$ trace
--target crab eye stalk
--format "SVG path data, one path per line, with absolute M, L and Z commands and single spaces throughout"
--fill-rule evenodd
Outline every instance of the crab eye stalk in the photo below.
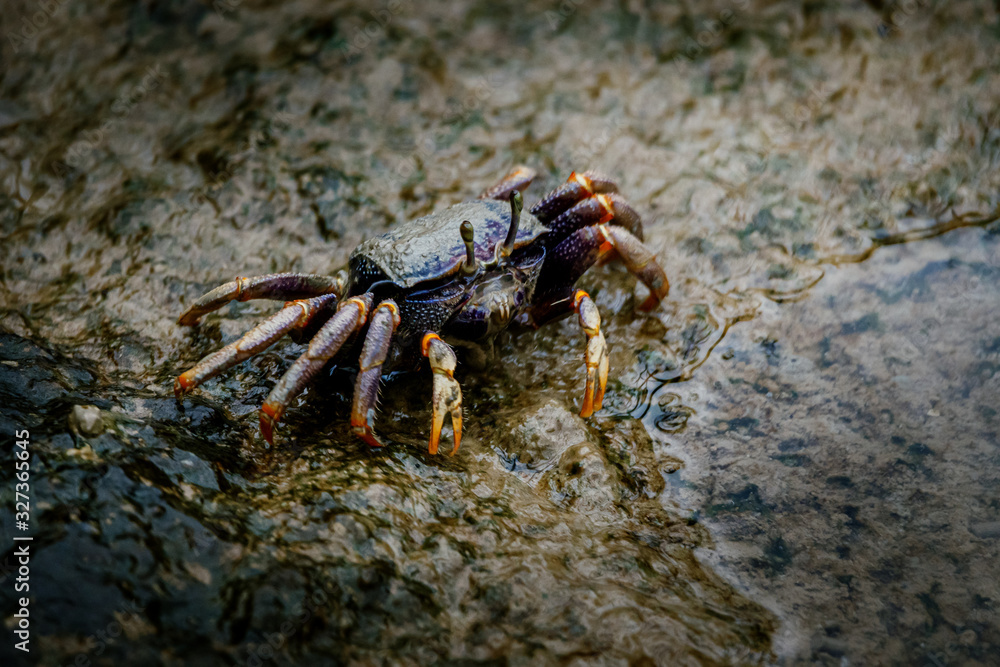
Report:
M 498 259 L 509 257 L 514 249 L 515 242 L 518 229 L 520 215 L 523 208 L 523 198 L 521 194 L 518 190 L 513 190 L 510 195 L 511 213 L 510 226 L 505 240 L 502 246 L 498 246 L 496 252 Z
M 478 263 L 475 256 L 474 235 L 474 230 L 470 221 L 466 220 L 461 223 L 460 230 L 461 235 L 466 251 L 466 259 L 462 266 L 462 272 L 466 275 L 472 275 L 478 271 Z

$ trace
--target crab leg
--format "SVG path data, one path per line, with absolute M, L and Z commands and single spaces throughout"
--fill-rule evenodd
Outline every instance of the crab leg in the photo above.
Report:
M 260 410 L 260 426 L 263 437 L 273 445 L 273 429 L 282 416 L 289 403 L 302 391 L 305 386 L 341 348 L 350 337 L 364 325 L 371 305 L 371 296 L 367 294 L 348 299 L 341 304 L 334 315 L 319 331 L 309 344 L 306 352 L 291 365 L 271 391 Z
M 331 293 L 343 294 L 346 280 L 344 275 L 330 276 L 307 274 L 284 273 L 244 278 L 239 277 L 208 292 L 191 305 L 178 319 L 179 324 L 189 326 L 197 324 L 201 316 L 218 309 L 232 300 L 243 301 L 261 298 L 280 300 L 289 300 L 313 297 Z
M 641 310 L 648 311 L 657 306 L 667 295 L 669 291 L 669 282 L 664 270 L 657 262 L 654 253 L 637 238 L 627 230 L 622 227 L 608 224 L 597 226 L 600 233 L 633 275 L 634 275 L 648 287 L 650 294 L 640 307 Z
M 511 192 L 515 190 L 523 192 L 530 184 L 536 176 L 536 172 L 528 167 L 522 166 L 517 166 L 502 178 L 500 182 L 484 191 L 479 197 L 481 199 L 491 199 L 501 201 L 508 201 Z
M 450 455 L 453 455 L 458 451 L 462 432 L 462 413 L 461 408 L 462 398 L 460 386 L 453 376 L 456 365 L 456 357 L 453 350 L 433 332 L 427 332 L 423 338 L 421 347 L 423 355 L 428 357 L 433 374 L 433 417 L 429 448 L 429 454 L 436 455 L 445 414 L 451 412 L 454 440 L 454 447 Z
M 598 194 L 583 200 L 569 208 L 547 224 L 551 235 L 562 238 L 580 228 L 599 224 L 610 223 L 625 228 L 641 241 L 643 234 L 641 218 L 621 195 L 612 194 Z
M 247 333 L 243 337 L 201 360 L 200 362 L 177 378 L 174 385 L 175 396 L 180 399 L 188 392 L 200 384 L 267 348 L 296 326 L 303 326 L 338 298 L 335 293 L 309 299 L 289 302 L 284 308 Z
M 382 445 L 375 435 L 373 429 L 376 403 L 382 367 L 388 353 L 394 331 L 401 322 L 398 307 L 394 301 L 387 299 L 379 304 L 373 313 L 359 361 L 359 373 L 356 379 L 351 420 L 353 432 L 372 446 L 378 447 Z
M 580 325 L 587 337 L 587 348 L 585 354 L 585 362 L 587 373 L 585 393 L 580 416 L 589 417 L 594 411 L 601 409 L 607 380 L 609 364 L 607 344 L 600 327 L 601 321 L 599 311 L 587 292 L 571 287 L 563 287 L 550 292 L 529 311 L 529 324 L 536 328 L 573 312 L 577 313 Z
M 587 347 L 585 355 L 585 362 L 587 374 L 585 393 L 580 416 L 585 418 L 590 416 L 594 410 L 601 410 L 606 386 L 609 366 L 608 348 L 603 334 L 600 330 L 601 319 L 598 309 L 588 294 L 582 290 L 576 290 L 573 296 L 573 306 L 579 317 L 579 322 L 587 337 Z
M 600 259 L 611 257 L 613 252 L 622 259 L 629 271 L 645 284 L 650 291 L 650 295 L 639 308 L 649 310 L 665 298 L 669 290 L 669 284 L 666 274 L 656 261 L 655 256 L 644 244 L 627 230 L 612 224 L 600 224 L 581 228 L 577 230 L 553 248 L 539 278 L 538 289 L 543 302 L 546 293 L 555 292 L 564 286 L 572 285 L 592 266 Z
M 532 214 L 547 226 L 561 214 L 579 202 L 597 194 L 603 194 L 617 193 L 617 185 L 608 178 L 595 172 L 588 171 L 581 174 L 573 172 L 565 183 L 550 193 L 530 209 Z

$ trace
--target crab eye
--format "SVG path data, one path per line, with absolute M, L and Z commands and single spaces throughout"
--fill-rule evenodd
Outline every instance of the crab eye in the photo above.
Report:
M 495 253 L 498 260 L 509 257 L 513 251 L 519 224 L 519 220 L 520 214 L 523 208 L 523 198 L 521 194 L 518 190 L 513 190 L 510 195 L 511 215 L 510 224 L 506 238 L 502 245 L 498 245 Z
M 478 271 L 478 263 L 475 256 L 474 235 L 474 230 L 470 221 L 466 220 L 461 223 L 460 232 L 466 251 L 466 259 L 462 267 L 462 272 L 468 275 L 472 275 Z

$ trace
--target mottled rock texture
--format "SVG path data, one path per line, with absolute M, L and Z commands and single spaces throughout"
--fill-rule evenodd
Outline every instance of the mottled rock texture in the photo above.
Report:
M 1000 229 L 996 221 L 1000 184 L 1000 26 L 995 6 L 982 2 L 411 2 L 11 2 L 0 13 L 0 426 L 3 470 L 14 470 L 10 434 L 31 430 L 32 664 L 165 664 L 873 664 L 996 664 L 998 636 L 1000 315 Z M 519 162 L 541 171 L 527 203 L 578 168 L 610 173 L 646 222 L 646 238 L 672 277 L 671 298 L 652 314 L 635 312 L 646 293 L 617 265 L 592 270 L 581 282 L 603 311 L 612 374 L 604 411 L 581 421 L 583 337 L 573 321 L 504 336 L 486 370 L 457 372 L 464 389 L 466 435 L 457 458 L 427 456 L 430 372 L 396 378 L 383 388 L 378 427 L 390 446 L 372 451 L 348 433 L 351 372 L 337 369 L 314 385 L 290 411 L 273 450 L 258 436 L 256 409 L 301 347 L 281 344 L 175 402 L 173 377 L 277 308 L 272 302 L 233 304 L 190 330 L 174 320 L 202 292 L 234 277 L 281 271 L 333 272 L 361 240 L 478 193 Z M 11 626 L 13 547 L 4 539 L 3 612 Z M 79 406 L 97 406 L 104 431 L 69 427 Z M 17 532 L 9 509 L 0 514 L 4 536 Z M 10 509 L 14 487 L 5 475 L 0 495 Z M 24 660 L 7 639 L 1 660 Z

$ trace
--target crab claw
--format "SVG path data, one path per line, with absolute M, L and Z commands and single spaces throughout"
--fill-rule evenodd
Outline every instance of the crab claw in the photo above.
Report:
M 429 454 L 436 454 L 445 414 L 451 412 L 454 437 L 454 447 L 451 453 L 453 456 L 458 450 L 462 434 L 461 389 L 453 375 L 456 365 L 456 358 L 452 349 L 433 332 L 429 332 L 424 335 L 421 347 L 423 355 L 428 357 L 434 375 L 433 386 L 433 417 L 429 448 Z
M 603 334 L 600 330 L 600 314 L 595 304 L 585 291 L 577 290 L 573 297 L 574 308 L 579 316 L 580 323 L 588 339 L 585 361 L 587 374 L 584 398 L 580 416 L 585 418 L 591 416 L 594 410 L 601 410 L 607 380 L 609 365 L 608 348 Z

